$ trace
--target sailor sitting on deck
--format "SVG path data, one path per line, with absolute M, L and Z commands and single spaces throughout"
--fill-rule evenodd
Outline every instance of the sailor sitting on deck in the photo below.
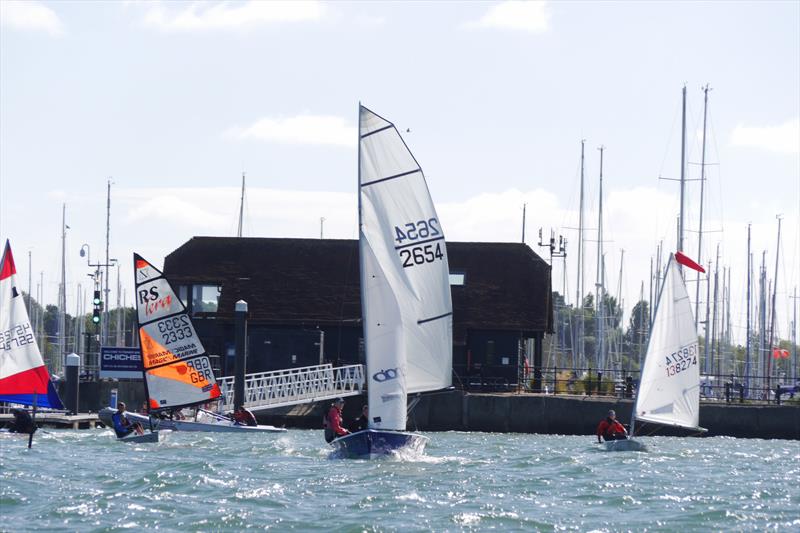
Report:
M 122 438 L 130 434 L 135 431 L 139 435 L 145 434 L 140 423 L 131 423 L 125 415 L 126 405 L 124 402 L 119 402 L 118 407 L 118 411 L 112 415 L 112 420 L 115 432 L 118 438 Z
M 252 412 L 248 410 L 242 406 L 241 406 L 233 413 L 232 417 L 236 425 L 253 426 L 257 426 L 257 422 L 255 417 Z
M 324 434 L 326 442 L 331 443 L 335 438 L 351 433 L 346 429 L 341 426 L 342 419 L 342 410 L 345 402 L 343 398 L 337 398 L 330 408 L 323 422 L 324 430 Z
M 368 429 L 369 420 L 368 419 L 368 406 L 366 403 L 362 408 L 362 412 L 361 416 L 355 419 L 351 428 L 353 432 L 356 432 Z
M 9 432 L 16 433 L 33 434 L 37 429 L 29 413 L 23 409 L 15 408 L 10 411 L 14 418 L 9 424 L 8 427 Z
M 596 434 L 597 434 L 598 443 L 602 442 L 601 438 L 606 441 L 627 439 L 627 432 L 623 425 L 616 420 L 616 415 L 614 410 L 609 410 L 607 418 L 601 421 L 598 426 Z

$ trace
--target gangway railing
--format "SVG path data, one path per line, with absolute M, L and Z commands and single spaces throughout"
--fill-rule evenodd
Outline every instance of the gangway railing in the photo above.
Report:
M 249 374 L 245 376 L 245 407 L 254 411 L 307 403 L 361 394 L 364 389 L 364 368 L 361 364 L 334 367 L 330 364 L 320 365 Z M 233 409 L 234 375 L 216 379 L 222 393 L 222 398 L 218 406 L 219 410 L 225 412 Z

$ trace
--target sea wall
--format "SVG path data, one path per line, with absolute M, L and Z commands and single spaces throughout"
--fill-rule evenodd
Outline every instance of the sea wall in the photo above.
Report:
M 583 396 L 528 394 L 475 394 L 454 391 L 445 393 L 423 396 L 409 417 L 408 428 L 423 431 L 468 431 L 587 435 L 593 434 L 597 425 L 606 415 L 609 409 L 614 409 L 619 420 L 626 424 L 631 418 L 632 400 Z M 704 436 L 727 436 L 744 438 L 787 439 L 800 439 L 800 405 L 749 405 L 704 402 L 700 409 L 700 426 L 709 430 Z M 117 388 L 119 400 L 126 402 L 130 409 L 138 410 L 146 398 L 141 381 L 120 382 L 102 381 L 81 383 L 79 394 L 79 412 L 96 412 L 109 404 L 111 390 Z M 296 428 L 320 428 L 323 414 L 331 402 L 315 403 L 257 412 L 257 418 L 263 423 Z M 347 397 L 344 414 L 345 422 L 357 418 L 366 399 L 362 396 Z M 659 427 L 658 435 L 686 435 L 685 431 Z M 59 392 L 64 398 L 65 390 L 63 381 L 59 386 Z M 646 434 L 652 429 L 644 425 L 641 430 Z
M 598 423 L 606 416 L 609 409 L 615 409 L 618 419 L 626 423 L 630 420 L 632 401 L 606 398 L 525 394 L 472 394 L 455 391 L 450 393 L 438 394 L 423 397 L 410 416 L 408 428 L 423 431 L 469 431 L 593 435 Z M 704 436 L 726 436 L 746 438 L 785 439 L 800 439 L 800 407 L 793 405 L 756 406 L 732 404 L 702 403 L 700 411 L 700 426 L 709 430 Z M 327 406 L 327 402 L 309 406 L 298 406 L 278 411 L 262 411 L 257 414 L 259 420 L 267 423 L 292 427 L 319 428 L 324 411 Z M 366 398 L 360 397 L 347 398 L 344 415 L 345 422 L 356 418 Z M 659 427 L 657 435 L 687 435 L 685 431 Z M 643 425 L 642 430 L 646 435 L 652 428 Z

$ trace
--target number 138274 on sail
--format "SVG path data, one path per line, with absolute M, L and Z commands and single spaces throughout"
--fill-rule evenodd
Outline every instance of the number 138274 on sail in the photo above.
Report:
M 438 220 L 434 218 L 429 218 L 394 227 L 396 247 L 404 269 L 443 259 L 442 243 L 443 237 Z

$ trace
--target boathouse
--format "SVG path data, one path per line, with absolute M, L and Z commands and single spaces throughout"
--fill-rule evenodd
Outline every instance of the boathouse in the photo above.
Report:
M 315 365 L 327 362 L 338 364 L 364 363 L 360 300 L 358 244 L 355 240 L 317 239 L 194 237 L 165 258 L 164 272 L 191 314 L 200 337 L 208 353 L 219 355 L 219 372 L 225 376 L 234 373 L 234 303 L 239 300 L 248 301 L 248 373 Z M 541 340 L 552 328 L 551 267 L 524 243 L 448 242 L 447 247 L 453 303 L 454 385 L 460 388 L 502 389 L 515 386 L 526 364 L 541 363 Z

